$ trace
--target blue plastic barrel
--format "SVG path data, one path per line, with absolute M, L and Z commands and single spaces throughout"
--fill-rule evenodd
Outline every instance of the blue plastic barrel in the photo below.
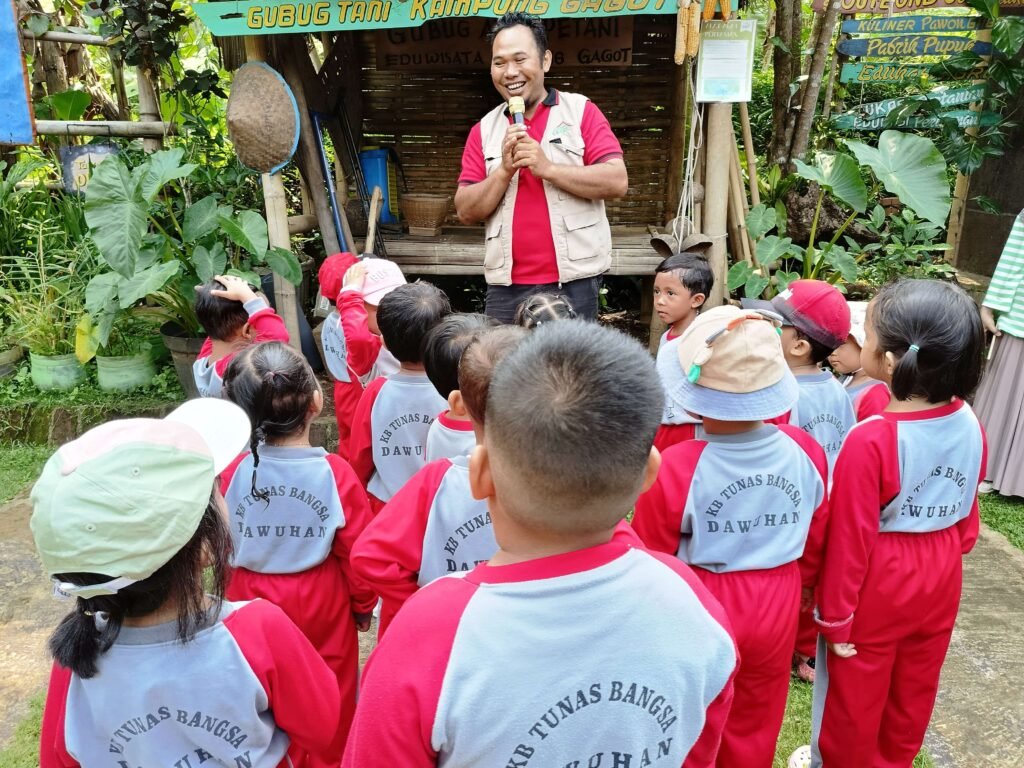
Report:
M 393 151 L 388 149 L 368 148 L 359 152 L 360 163 L 367 188 L 367 194 L 372 194 L 374 187 L 380 187 L 382 194 L 382 204 L 380 218 L 381 223 L 388 224 L 395 224 L 399 222 L 397 203 L 398 192 L 396 170 L 392 159 Z

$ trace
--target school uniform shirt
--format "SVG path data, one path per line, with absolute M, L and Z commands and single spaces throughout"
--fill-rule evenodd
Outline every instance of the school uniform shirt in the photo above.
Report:
M 86 680 L 55 663 L 51 675 L 42 725 L 40 768 L 167 766 L 177 768 L 197 768 L 201 765 L 290 767 L 303 750 L 340 757 L 342 742 L 338 738 L 339 694 L 334 676 L 303 635 L 276 605 L 259 599 L 248 603 L 221 602 L 192 640 L 184 644 L 178 641 L 176 621 L 148 627 L 123 627 L 112 647 L 97 658 L 98 674 Z
M 426 462 L 430 463 L 442 459 L 449 459 L 461 456 L 468 456 L 476 446 L 476 440 L 471 421 L 461 421 L 451 417 L 450 412 L 446 410 L 439 415 L 429 428 L 426 444 Z
M 654 439 L 654 446 L 661 452 L 678 443 L 694 439 L 697 435 L 697 427 L 702 421 L 680 408 L 673 401 L 666 392 L 665 403 L 661 422 Z M 670 328 L 661 337 L 657 357 L 661 364 L 677 365 L 678 340 L 681 336 L 672 335 Z
M 603 545 L 511 565 L 482 565 L 467 574 L 439 579 L 418 592 L 407 603 L 367 663 L 359 708 L 342 765 L 352 768 L 418 767 L 644 765 L 713 766 L 732 693 L 731 681 L 738 659 L 722 609 L 687 567 L 672 558 L 614 541 Z
M 400 372 L 371 382 L 360 399 L 353 422 L 349 454 L 352 467 L 370 495 L 381 502 L 387 502 L 425 463 L 425 444 L 429 427 L 447 404 L 424 374 Z
M 983 478 L 986 451 L 983 431 L 971 407 L 956 399 L 950 404 L 916 412 L 884 413 L 858 424 L 851 432 L 838 463 L 832 500 L 833 512 L 818 609 L 820 630 L 829 642 L 848 642 L 872 553 L 881 534 L 925 534 L 956 528 L 961 544 L 960 550 L 964 555 L 974 547 L 979 531 L 977 488 Z
M 230 362 L 237 353 L 233 352 L 214 362 L 210 361 L 213 345 L 212 339 L 207 337 L 204 341 L 199 354 L 193 365 L 193 376 L 200 397 L 221 397 L 223 385 L 223 376 Z M 249 316 L 248 322 L 256 332 L 255 343 L 274 341 L 289 342 L 289 336 L 283 321 L 267 303 L 264 299 L 257 297 L 247 302 L 243 305 Z
M 768 422 L 775 424 L 791 424 L 811 435 L 824 450 L 828 461 L 830 477 L 843 440 L 856 421 L 854 409 L 844 388 L 828 371 L 820 371 L 813 374 L 795 375 L 800 391 L 798 403 L 789 413 Z
M 854 409 L 857 422 L 863 421 L 871 416 L 877 415 L 883 412 L 891 400 L 889 388 L 885 383 L 872 379 L 856 385 L 849 385 L 844 382 L 844 387 Z

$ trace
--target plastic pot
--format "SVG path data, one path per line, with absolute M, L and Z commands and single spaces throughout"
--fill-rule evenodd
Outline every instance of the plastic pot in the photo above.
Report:
M 96 356 L 97 364 L 98 382 L 100 389 L 108 391 L 126 391 L 145 386 L 151 383 L 157 371 L 149 354 L 140 353 L 135 355 L 125 356 Z
M 34 385 L 41 390 L 67 390 L 73 388 L 85 379 L 85 369 L 73 354 L 50 356 L 30 352 L 30 374 Z
M 188 399 L 199 397 L 193 374 L 193 365 L 202 347 L 204 339 L 199 337 L 192 337 L 185 335 L 182 329 L 175 323 L 166 323 L 160 328 L 161 336 L 165 345 L 170 352 L 178 379 Z

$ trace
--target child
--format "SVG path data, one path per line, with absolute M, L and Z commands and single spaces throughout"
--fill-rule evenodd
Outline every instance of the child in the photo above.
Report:
M 865 372 L 861 362 L 861 354 L 864 343 L 864 325 L 867 302 L 848 302 L 851 314 L 851 328 L 846 341 L 829 356 L 829 364 L 834 372 L 846 377 L 841 381 L 853 406 L 857 422 L 882 412 L 890 401 L 890 393 L 886 385 L 873 379 Z
M 863 362 L 867 374 L 888 384 L 894 397 L 883 413 L 856 425 L 845 442 L 835 469 L 830 527 L 817 609 L 820 628 L 818 678 L 814 686 L 813 765 L 838 768 L 873 765 L 910 766 L 922 743 L 934 703 L 941 668 L 957 614 L 962 582 L 962 556 L 971 550 L 978 536 L 979 519 L 976 490 L 985 468 L 985 437 L 973 412 L 964 400 L 978 384 L 985 338 L 977 306 L 953 284 L 930 280 L 906 280 L 884 287 L 868 307 Z
M 383 598 L 377 637 L 383 637 L 398 609 L 421 587 L 446 574 L 467 571 L 494 555 L 497 547 L 486 502 L 472 497 L 469 484 L 469 455 L 476 444 L 474 433 L 481 434 L 489 379 L 497 362 L 518 346 L 527 335 L 521 327 L 490 328 L 483 326 L 464 355 L 444 357 L 446 372 L 456 374 L 456 383 L 465 385 L 465 396 L 455 389 L 448 402 L 457 402 L 472 418 L 469 434 L 472 441 L 461 454 L 440 458 L 417 472 L 387 504 L 368 526 L 357 542 L 352 554 L 353 567 Z M 465 325 L 468 318 L 483 318 L 479 315 L 454 315 L 442 321 L 428 337 L 426 359 L 430 359 L 431 338 L 450 334 L 444 326 Z M 442 373 L 440 360 L 435 360 L 432 366 L 437 377 Z
M 762 314 L 722 305 L 699 316 L 679 342 L 675 378 L 664 382 L 688 411 L 703 416 L 703 437 L 671 447 L 665 452 L 656 483 L 637 502 L 632 525 L 648 549 L 669 554 L 690 565 L 707 588 L 719 599 L 732 624 L 740 654 L 732 711 L 724 728 L 718 765 L 748 768 L 771 768 L 788 692 L 790 664 L 803 588 L 809 591 L 816 581 L 827 516 L 825 455 L 813 439 L 795 427 L 766 425 L 763 420 L 784 413 L 797 399 L 800 390 L 786 366 L 775 324 Z
M 712 765 L 731 695 L 736 652 L 719 607 L 684 564 L 610 539 L 616 526 L 657 472 L 658 456 L 650 447 L 661 412 L 661 391 L 648 353 L 624 334 L 581 321 L 562 321 L 537 329 L 496 366 L 488 391 L 483 443 L 473 451 L 469 475 L 474 496 L 487 500 L 499 549 L 492 559 L 465 575 L 438 579 L 408 600 L 368 663 L 360 702 L 344 766 L 489 766 L 642 765 L 661 757 L 665 765 Z
M 304 636 L 278 607 L 265 600 L 234 604 L 221 599 L 231 543 L 223 501 L 214 481 L 249 438 L 249 423 L 244 413 L 231 402 L 202 399 L 189 401 L 164 418 L 113 421 L 92 429 L 59 449 L 47 463 L 32 492 L 32 532 L 45 570 L 76 603 L 51 637 L 49 647 L 55 657 L 42 724 L 39 761 L 41 766 L 145 766 L 250 765 L 286 767 L 303 764 L 305 751 L 340 760 L 342 743 L 338 737 L 339 695 L 334 677 Z
M 383 506 L 425 463 L 425 444 L 429 427 L 446 404 L 426 376 L 422 362 L 422 342 L 427 333 L 450 312 L 450 305 L 444 293 L 430 283 L 418 281 L 397 287 L 385 296 L 375 314 L 375 322 L 379 327 L 385 345 L 400 363 L 400 372 L 373 381 L 363 393 L 354 416 L 349 453 L 353 469 L 368 491 L 372 511 L 375 515 Z
M 282 343 L 267 343 L 246 350 L 231 362 L 224 379 L 225 395 L 245 410 L 253 425 L 249 451 L 238 457 L 221 475 L 221 488 L 228 507 L 233 545 L 232 572 L 226 595 L 233 600 L 264 598 L 280 606 L 308 638 L 336 676 L 341 696 L 341 733 L 347 733 L 355 707 L 359 651 L 356 631 L 367 631 L 377 596 L 352 571 L 348 555 L 370 516 L 365 494 L 349 465 L 339 457 L 309 443 L 310 425 L 322 409 L 323 395 L 312 369 L 300 354 Z
M 660 319 L 669 326 L 659 342 L 658 365 L 660 375 L 664 366 L 669 369 L 665 375 L 671 376 L 671 368 L 678 368 L 676 344 L 670 344 L 679 338 L 699 314 L 713 286 L 714 276 L 706 257 L 692 252 L 674 253 L 660 263 L 655 272 L 654 307 Z M 670 394 L 666 391 L 666 409 L 655 437 L 654 444 L 660 452 L 677 443 L 694 438 L 699 421 L 676 404 Z
M 459 387 L 459 363 L 466 348 L 482 334 L 498 325 L 499 321 L 481 314 L 456 314 L 444 319 L 427 334 L 424 342 L 423 361 L 426 374 L 440 395 L 447 401 L 449 408 L 441 413 L 430 426 L 426 442 L 426 462 L 430 463 L 439 459 L 468 455 L 476 445 L 472 424 Z
M 193 366 L 193 375 L 200 397 L 221 397 L 223 375 L 233 356 L 250 344 L 271 341 L 289 342 L 289 335 L 282 320 L 261 296 L 257 295 L 244 279 L 229 275 L 217 275 L 212 282 L 196 287 L 195 313 L 208 335 Z
M 577 315 L 571 303 L 564 296 L 542 292 L 531 295 L 519 304 L 515 312 L 514 324 L 529 329 L 533 329 L 547 323 L 562 319 L 575 319 Z
M 338 454 L 347 458 L 353 416 L 364 388 L 373 378 L 398 372 L 399 364 L 382 344 L 376 321 L 376 311 L 381 299 L 398 286 L 406 283 L 398 265 L 386 260 L 369 258 L 357 263 L 355 255 L 348 253 L 340 253 L 327 257 L 318 274 L 321 294 L 334 303 L 336 308 L 325 319 L 321 336 L 326 366 L 335 380 L 333 395 L 338 432 Z

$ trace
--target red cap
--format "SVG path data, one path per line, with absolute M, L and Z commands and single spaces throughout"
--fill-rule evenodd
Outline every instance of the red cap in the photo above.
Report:
M 844 344 L 850 334 L 851 322 L 851 313 L 844 296 L 836 287 L 824 281 L 800 279 L 790 283 L 785 290 L 772 299 L 772 307 L 783 316 L 785 321 L 815 341 L 833 350 Z
M 318 280 L 321 294 L 331 302 L 335 302 L 341 290 L 343 278 L 348 269 L 359 260 L 353 253 L 343 252 L 334 254 L 326 258 L 318 271 Z

